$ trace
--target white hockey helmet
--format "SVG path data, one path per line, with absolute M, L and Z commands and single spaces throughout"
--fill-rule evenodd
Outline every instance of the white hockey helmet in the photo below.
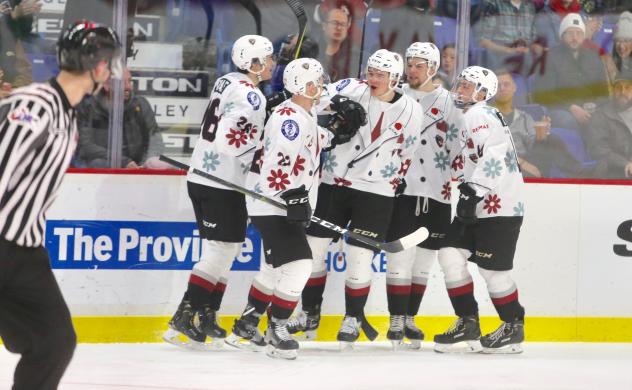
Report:
M 390 76 L 389 75 L 390 80 L 396 82 L 395 86 L 396 86 L 403 73 L 404 65 L 402 57 L 397 53 L 384 49 L 379 49 L 368 58 L 367 64 L 367 68 L 373 68 L 382 71 L 389 72 Z M 392 85 L 391 89 L 395 87 Z
M 284 87 L 291 93 L 295 95 L 301 95 L 310 98 L 316 98 L 321 95 L 324 81 L 324 71 L 322 66 L 317 60 L 310 58 L 300 58 L 292 61 L 284 68 L 283 79 Z M 319 88 L 319 92 L 313 96 L 307 95 L 307 88 L 309 83 L 312 83 Z
M 453 87 L 453 93 L 458 85 L 460 80 L 465 80 L 474 83 L 475 87 L 475 90 L 472 96 L 472 102 L 476 102 L 476 96 L 480 91 L 485 90 L 485 101 L 488 101 L 496 95 L 498 87 L 498 79 L 494 72 L 486 68 L 478 66 L 471 66 L 462 70 L 460 74 L 457 77 Z M 454 102 L 459 105 L 457 101 Z
M 265 37 L 257 35 L 244 35 L 236 40 L 233 45 L 231 55 L 232 61 L 239 69 L 249 71 L 253 63 L 253 59 L 257 59 L 259 63 L 265 66 L 265 61 L 266 57 L 273 54 L 273 46 L 271 41 Z
M 407 48 L 405 55 L 406 59 L 413 58 L 418 58 L 423 59 L 427 61 L 429 67 L 435 67 L 435 74 L 440 65 L 440 51 L 434 43 L 428 42 L 415 42 Z

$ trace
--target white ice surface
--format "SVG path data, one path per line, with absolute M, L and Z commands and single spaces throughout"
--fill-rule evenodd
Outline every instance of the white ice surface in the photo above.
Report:
M 296 361 L 287 361 L 269 358 L 263 353 L 244 352 L 227 348 L 218 352 L 197 352 L 182 350 L 167 344 L 80 344 L 60 386 L 60 390 L 78 390 L 131 389 L 135 390 L 270 389 L 317 390 L 340 389 L 350 390 L 379 389 L 389 390 L 418 389 L 501 389 L 506 390 L 531 389 L 606 390 L 632 389 L 632 344 L 564 343 L 526 343 L 522 355 L 451 355 L 434 353 L 430 343 L 424 343 L 421 351 L 407 351 L 391 352 L 389 343 L 360 343 L 353 352 L 343 353 L 337 351 L 337 343 L 320 343 L 304 343 Z M 9 389 L 17 358 L 0 346 L 0 389 Z

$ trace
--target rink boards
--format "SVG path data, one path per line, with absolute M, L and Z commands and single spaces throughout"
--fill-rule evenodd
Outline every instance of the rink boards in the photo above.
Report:
M 59 196 L 48 216 L 46 243 L 56 275 L 75 319 L 80 342 L 157 342 L 186 287 L 190 268 L 199 258 L 199 238 L 187 194 L 185 176 L 155 175 L 68 174 Z M 526 212 L 516 257 L 514 275 L 519 288 L 520 298 L 527 311 L 527 339 L 534 341 L 632 341 L 632 285 L 629 281 L 632 267 L 632 187 L 620 185 L 526 184 L 525 196 Z M 221 311 L 223 324 L 228 328 L 245 305 L 248 289 L 261 259 L 261 241 L 255 230 L 250 228 L 241 253 L 234 261 Z M 345 255 L 339 244 L 332 244 L 326 259 L 330 270 L 323 309 L 324 318 L 319 337 L 324 340 L 334 340 L 344 309 L 344 283 Z M 452 320 L 452 312 L 438 265 L 435 265 L 417 322 L 430 335 L 443 331 Z M 389 259 L 381 252 L 373 260 L 374 279 L 366 311 L 375 326 L 385 335 L 388 324 L 384 274 Z M 472 268 L 484 331 L 496 326 L 495 313 L 479 274 Z

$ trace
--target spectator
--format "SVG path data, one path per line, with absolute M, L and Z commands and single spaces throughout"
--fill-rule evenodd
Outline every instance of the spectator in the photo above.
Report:
M 580 15 L 575 13 L 569 13 L 561 22 L 559 33 L 561 40 L 560 44 L 548 52 L 546 64 L 543 74 L 536 78 L 534 101 L 549 108 L 553 126 L 558 127 L 579 129 L 587 123 L 597 104 L 608 95 L 608 85 L 606 68 L 598 53 L 582 47 L 585 36 L 585 26 Z
M 587 139 L 588 148 L 590 153 L 598 162 L 597 173 L 602 177 L 625 179 L 632 179 L 632 71 L 628 70 L 619 74 L 614 84 L 614 94 L 610 102 L 599 109 L 591 119 Z
M 10 83 L 13 88 L 27 85 L 32 82 L 32 68 L 26 57 L 22 42 L 31 38 L 31 31 L 33 23 L 33 15 L 37 14 L 41 9 L 42 5 L 39 0 L 12 0 L 10 1 L 2 1 L 0 5 L 0 68 L 4 73 L 4 82 Z
M 434 35 L 434 15 L 432 15 L 430 5 L 423 2 L 407 0 L 395 0 L 385 2 L 379 7 L 381 12 L 379 28 L 379 47 L 402 54 L 413 42 L 435 42 Z
M 556 166 L 568 176 L 583 176 L 582 168 L 578 161 L 574 159 L 560 138 L 550 133 L 551 121 L 549 117 L 544 116 L 537 122 L 528 114 L 514 107 L 513 98 L 516 92 L 517 87 L 512 75 L 506 70 L 496 70 L 498 81 L 498 91 L 495 97 L 493 104 L 502 114 L 511 131 L 523 176 L 528 177 L 548 177 L 552 166 Z
M 621 14 L 615 28 L 613 57 L 617 72 L 624 72 L 632 70 L 632 12 L 626 11 Z
M 561 21 L 564 17 L 570 13 L 582 13 L 582 4 L 577 0 L 551 0 L 535 17 L 535 22 L 537 34 L 544 46 L 549 47 L 555 47 L 559 42 L 558 32 Z
M 161 134 L 155 119 L 153 111 L 145 97 L 133 95 L 131 74 L 128 68 L 124 70 L 124 101 L 122 161 L 120 168 L 139 168 L 162 169 L 168 166 L 157 159 L 164 149 Z M 78 110 L 78 123 L 80 135 L 78 152 L 79 160 L 78 166 L 82 163 L 91 168 L 106 168 L 110 167 L 108 162 L 109 112 L 111 105 L 110 95 L 111 91 L 110 83 L 105 83 L 102 92 L 82 102 Z
M 319 60 L 332 82 L 348 77 L 355 76 L 355 67 L 358 63 L 357 56 L 353 55 L 351 41 L 348 36 L 351 25 L 351 16 L 348 8 L 344 6 L 327 10 L 324 3 L 321 9 L 325 16 L 322 22 L 323 36 L 322 43 L 318 46 L 321 48 L 320 53 Z
M 450 43 L 445 45 L 442 49 L 441 54 L 441 63 L 440 68 L 438 73 L 438 77 L 443 81 L 443 84 L 447 90 L 451 90 L 452 83 L 455 77 L 456 61 L 456 56 L 455 47 L 454 43 Z
M 543 53 L 543 47 L 536 40 L 535 17 L 535 8 L 531 1 L 523 0 L 486 0 L 483 17 L 480 23 L 480 46 L 487 50 L 484 60 L 486 66 L 491 68 L 506 67 L 511 67 L 510 71 L 514 73 L 526 74 L 531 72 L 531 67 Z

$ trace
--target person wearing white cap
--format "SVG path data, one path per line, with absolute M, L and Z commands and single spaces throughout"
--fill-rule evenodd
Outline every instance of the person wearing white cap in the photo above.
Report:
M 620 72 L 632 70 L 632 12 L 626 11 L 620 15 L 616 25 L 614 36 L 614 42 L 613 59 L 618 72 Z
M 534 101 L 549 108 L 553 127 L 573 128 L 578 129 L 587 123 L 598 102 L 608 97 L 608 85 L 605 67 L 598 53 L 581 45 L 585 39 L 586 28 L 581 16 L 576 13 L 569 13 L 560 23 L 559 35 L 561 40 L 560 44 L 550 50 L 544 70 L 536 79 Z

